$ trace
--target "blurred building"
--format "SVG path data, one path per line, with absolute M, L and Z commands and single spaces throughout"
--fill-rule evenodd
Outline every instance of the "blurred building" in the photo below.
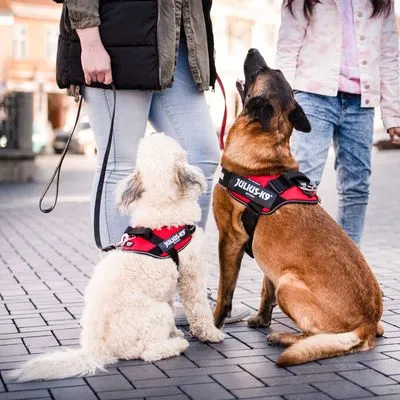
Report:
M 228 124 L 232 123 L 235 117 L 241 111 L 241 102 L 237 93 L 235 85 L 237 78 L 243 78 L 243 63 L 248 49 L 254 47 L 260 50 L 269 65 L 274 65 L 276 43 L 280 20 L 281 0 L 226 0 L 213 1 L 212 14 L 215 42 L 217 71 L 223 81 L 227 93 L 228 105 Z M 209 94 L 210 107 L 215 123 L 219 127 L 223 112 L 223 100 L 220 89 L 216 86 L 216 94 Z
M 49 120 L 53 128 L 61 126 L 64 122 L 65 117 L 63 112 L 64 94 L 57 87 L 55 79 L 55 67 L 61 7 L 50 0 L 0 0 L 0 95 L 2 90 L 33 93 L 34 113 L 34 123 L 41 130 L 46 129 Z

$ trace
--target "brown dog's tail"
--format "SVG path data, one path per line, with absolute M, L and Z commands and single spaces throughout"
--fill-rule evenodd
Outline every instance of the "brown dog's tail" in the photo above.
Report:
M 374 346 L 375 340 L 375 332 L 372 334 L 369 329 L 360 328 L 350 332 L 334 334 L 319 334 L 302 339 L 292 345 L 285 351 L 281 354 L 276 363 L 281 366 L 295 365 L 326 358 L 343 355 L 357 351 L 366 350 Z M 371 336 L 372 342 L 368 340 Z

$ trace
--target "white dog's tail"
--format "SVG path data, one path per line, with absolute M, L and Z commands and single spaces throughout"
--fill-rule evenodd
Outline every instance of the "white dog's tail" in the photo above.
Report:
M 104 370 L 104 365 L 116 362 L 116 358 L 108 356 L 95 356 L 80 348 L 78 349 L 68 349 L 65 351 L 60 351 L 39 356 L 29 361 L 23 365 L 21 369 L 14 371 L 10 376 L 18 382 L 23 382 L 42 379 L 44 380 L 59 379 L 76 376 L 92 375 L 97 370 Z

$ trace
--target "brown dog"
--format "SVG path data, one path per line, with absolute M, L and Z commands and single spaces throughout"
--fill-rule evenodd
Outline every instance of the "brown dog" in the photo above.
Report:
M 278 359 L 278 365 L 291 365 L 373 348 L 377 337 L 383 334 L 383 329 L 379 322 L 382 312 L 382 300 L 380 288 L 371 270 L 355 244 L 320 205 L 298 204 L 285 204 L 272 214 L 260 216 L 254 232 L 252 247 L 255 259 L 264 273 L 261 301 L 258 313 L 247 320 L 250 327 L 269 327 L 271 319 L 272 310 L 277 301 L 281 309 L 304 331 L 301 335 L 275 332 L 267 337 L 269 343 L 290 346 Z M 243 110 L 230 130 L 221 164 L 224 169 L 240 176 L 278 175 L 288 171 L 297 170 L 298 166 L 291 153 L 289 141 L 293 128 L 307 132 L 311 129 L 308 119 L 294 98 L 291 88 L 280 71 L 269 68 L 258 51 L 251 48 L 244 63 L 245 85 L 237 84 L 243 103 Z M 232 197 L 227 188 L 219 184 L 215 187 L 213 207 L 219 232 L 220 277 L 217 304 L 214 314 L 215 325 L 220 328 L 230 309 L 244 251 L 249 238 L 241 219 L 246 206 Z

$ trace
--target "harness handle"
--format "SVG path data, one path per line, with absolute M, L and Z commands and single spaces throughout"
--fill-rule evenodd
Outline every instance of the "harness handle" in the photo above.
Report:
M 84 86 L 81 86 L 81 97 L 79 102 L 77 114 L 74 125 L 71 131 L 70 135 L 66 144 L 59 162 L 52 175 L 39 200 L 39 207 L 41 212 L 45 213 L 49 213 L 55 209 L 58 200 L 59 186 L 60 175 L 62 164 L 67 153 L 74 133 L 79 120 L 83 99 L 84 90 Z M 48 208 L 44 208 L 42 204 L 55 178 L 56 178 L 56 191 L 54 201 L 52 205 Z

